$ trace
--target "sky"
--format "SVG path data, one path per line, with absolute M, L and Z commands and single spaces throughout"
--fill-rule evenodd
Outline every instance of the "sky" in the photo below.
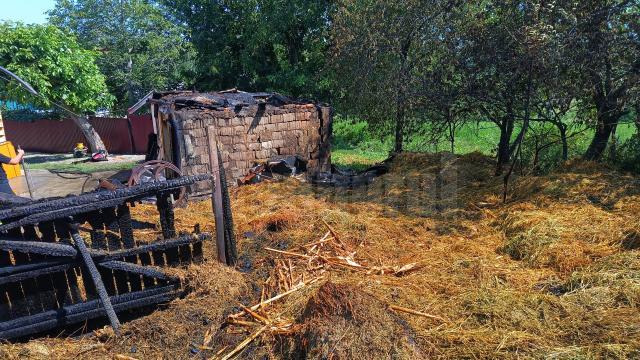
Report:
M 36 23 L 40 24 L 46 22 L 47 18 L 46 17 L 45 12 L 52 9 L 55 4 L 55 0 L 0 0 L 0 21 L 4 21 L 8 20 L 15 21 L 20 21 L 27 24 Z

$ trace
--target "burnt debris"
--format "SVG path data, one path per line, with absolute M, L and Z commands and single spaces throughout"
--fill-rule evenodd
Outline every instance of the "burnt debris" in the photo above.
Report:
M 208 233 L 176 235 L 172 198 L 177 198 L 183 187 L 192 185 L 199 181 L 211 181 L 211 174 L 179 177 L 164 181 L 157 180 L 112 190 L 101 189 L 89 193 L 61 198 L 32 201 L 9 199 L 0 203 L 0 339 L 22 338 L 95 319 L 108 319 L 115 331 L 119 329 L 118 313 L 147 308 L 180 296 L 182 291 L 180 280 L 164 273 L 161 267 L 185 265 L 203 260 L 202 243 L 212 238 Z M 137 202 L 148 197 L 156 197 L 163 238 L 155 242 L 138 244 L 134 236 L 130 208 Z

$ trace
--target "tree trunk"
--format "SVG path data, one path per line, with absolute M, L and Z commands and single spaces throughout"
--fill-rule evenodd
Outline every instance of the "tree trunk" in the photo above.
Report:
M 613 162 L 617 162 L 617 140 L 616 135 L 617 123 L 616 123 L 613 128 L 610 136 L 611 144 L 609 145 L 610 153 L 610 157 Z
M 106 148 L 102 140 L 97 132 L 94 128 L 89 122 L 87 117 L 82 116 L 80 117 L 72 117 L 75 124 L 79 127 L 83 134 L 87 142 L 89 147 L 93 153 L 103 150 L 106 151 Z
M 637 134 L 640 135 L 640 101 L 636 104 L 635 109 L 635 116 L 636 114 L 635 122 Z
M 583 157 L 586 160 L 600 160 L 606 148 L 610 137 L 616 124 L 618 117 L 608 112 L 599 111 L 598 116 L 598 124 L 592 140 L 588 148 Z
M 566 127 L 567 126 L 560 122 L 555 124 L 558 128 L 560 133 L 561 142 L 562 146 L 562 157 L 563 161 L 567 161 L 568 159 L 568 144 L 566 132 Z
M 452 119 L 451 113 L 450 109 L 447 109 L 447 120 L 449 131 L 449 137 L 451 149 L 451 153 L 454 154 L 455 152 L 455 124 L 453 124 Z
M 539 155 L 543 148 L 544 147 L 539 147 L 539 142 L 538 137 L 535 137 L 535 152 L 532 167 L 535 171 L 537 168 L 539 157 Z
M 509 161 L 511 153 L 510 148 L 510 141 L 513 131 L 513 119 L 510 115 L 505 116 L 500 125 L 500 138 L 498 146 L 497 161 L 496 173 L 494 174 L 497 176 L 501 175 L 504 167 Z
M 412 39 L 409 34 L 406 39 L 402 42 L 400 50 L 401 60 L 398 83 L 398 89 L 396 93 L 396 113 L 395 136 L 395 141 L 394 152 L 399 153 L 403 151 L 403 141 L 404 125 L 406 112 L 407 80 L 409 79 L 408 58 L 408 54 L 412 43 Z
M 450 139 L 450 145 L 451 153 L 454 154 L 455 152 L 455 130 L 454 130 L 452 125 L 450 125 L 449 137 Z
M 395 138 L 394 152 L 399 153 L 403 151 L 403 142 L 404 120 L 404 112 L 399 109 L 396 115 Z

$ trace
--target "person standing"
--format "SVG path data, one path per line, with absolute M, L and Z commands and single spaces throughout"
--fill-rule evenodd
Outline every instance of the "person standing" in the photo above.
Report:
M 9 194 L 14 195 L 14 193 L 9 184 L 6 172 L 2 166 L 0 166 L 0 193 L 5 193 Z M 24 155 L 24 150 L 18 148 L 17 155 L 12 158 L 10 158 L 0 153 L 0 163 L 4 164 L 15 165 L 19 165 Z

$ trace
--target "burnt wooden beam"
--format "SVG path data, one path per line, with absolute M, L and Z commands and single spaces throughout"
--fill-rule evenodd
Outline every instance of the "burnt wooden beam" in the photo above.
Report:
M 136 244 L 133 232 L 133 228 L 131 215 L 129 206 L 122 205 L 117 208 L 117 213 L 118 225 L 122 243 L 125 249 L 135 248 Z M 132 291 L 137 291 L 142 290 L 142 282 L 139 276 L 129 274 L 129 283 Z M 125 258 L 125 261 L 132 263 L 138 263 L 138 257 L 134 255 Z
M 216 237 L 216 248 L 218 261 L 224 264 L 227 264 L 226 256 L 225 241 L 224 216 L 222 200 L 222 195 L 220 174 L 219 167 L 218 147 L 216 137 L 216 130 L 215 126 L 209 126 L 207 130 L 209 153 L 209 161 L 212 178 L 212 185 L 213 189 L 212 196 L 212 208 L 215 221 Z
M 42 308 L 38 309 L 40 304 L 39 298 L 37 298 L 38 287 L 35 278 L 27 278 L 29 279 L 24 279 L 19 283 L 14 284 L 19 286 L 19 296 L 11 299 L 12 307 L 12 311 L 15 313 L 24 313 L 29 314 L 35 311 L 42 311 Z M 29 263 L 30 261 L 29 255 L 21 252 L 12 252 L 13 261 L 15 265 L 19 265 Z M 8 236 L 15 238 L 22 238 L 22 232 L 20 228 L 12 229 L 8 232 Z
M 71 235 L 79 252 L 82 257 L 85 266 L 90 274 L 104 310 L 108 318 L 115 333 L 119 334 L 120 323 L 111 303 L 103 282 L 93 261 L 84 241 L 78 231 L 78 224 L 70 224 L 71 231 Z
M 68 315 L 78 314 L 95 309 L 100 308 L 99 299 L 89 301 L 65 306 L 61 309 L 53 310 L 11 320 L 0 322 L 0 332 L 9 330 L 13 328 L 23 327 L 41 322 L 60 315 L 61 311 Z M 134 300 L 146 297 L 174 291 L 177 289 L 175 285 L 169 285 L 167 286 L 150 288 L 140 291 L 111 297 L 111 301 L 114 306 Z
M 116 208 L 103 208 L 102 212 L 105 224 L 107 243 L 109 251 L 118 251 L 123 249 L 123 245 L 120 236 L 119 222 L 116 213 Z M 129 283 L 127 275 L 120 272 L 110 272 L 115 281 L 115 288 L 118 294 L 129 292 Z
M 219 169 L 220 187 L 222 194 L 223 215 L 225 235 L 225 254 L 227 265 L 235 265 L 237 261 L 237 250 L 234 232 L 233 218 L 232 213 L 227 181 L 224 167 L 222 165 L 222 157 L 219 149 L 217 149 L 218 165 Z
M 178 278 L 171 276 L 167 274 L 162 271 L 152 267 L 141 266 L 136 264 L 129 263 L 121 261 L 106 261 L 98 264 L 99 266 L 113 270 L 117 270 L 149 277 L 156 278 L 164 280 L 173 280 L 177 282 Z
M 114 330 L 117 334 L 120 324 L 116 313 L 122 310 L 154 304 L 171 299 L 178 294 L 180 280 L 148 265 L 156 265 L 188 263 L 202 256 L 202 242 L 212 237 L 207 233 L 175 237 L 173 209 L 168 199 L 178 188 L 211 178 L 210 173 L 198 176 L 183 177 L 167 181 L 141 184 L 125 189 L 108 190 L 59 199 L 38 201 L 11 209 L 10 218 L 4 209 L 0 211 L 0 319 L 11 319 L 0 323 L 0 338 L 14 338 L 106 315 Z M 165 240 L 137 246 L 134 238 L 129 206 L 150 195 L 158 195 Z M 79 232 L 79 224 L 87 221 L 91 224 L 91 250 Z M 155 293 L 151 290 L 171 284 L 166 292 Z M 228 243 L 228 230 L 224 239 Z
M 63 263 L 55 265 L 50 265 L 46 267 L 38 268 L 30 270 L 7 275 L 0 277 L 0 285 L 19 282 L 22 281 L 49 274 L 57 273 L 68 270 L 78 265 L 74 262 L 70 262 L 68 263 Z
M 185 176 L 165 181 L 155 181 L 141 184 L 130 187 L 113 190 L 101 190 L 91 193 L 74 196 L 69 196 L 61 199 L 49 200 L 43 200 L 12 208 L 0 210 L 0 220 L 4 220 L 10 218 L 17 218 L 45 212 L 51 212 L 84 206 L 90 206 L 98 203 L 105 202 L 117 204 L 124 202 L 128 199 L 145 197 L 159 191 L 167 191 L 194 184 L 196 182 L 210 180 L 210 174 L 202 174 L 191 176 Z M 116 205 L 106 205 L 105 207 Z
M 61 257 L 74 257 L 77 255 L 77 251 L 73 246 L 59 243 L 50 243 L 38 241 L 6 240 L 0 240 L 0 250 L 9 251 L 15 251 L 23 253 L 29 253 Z
M 174 219 L 173 205 L 170 200 L 170 194 L 165 192 L 161 192 L 156 195 L 157 200 L 156 203 L 157 209 L 159 213 L 162 232 L 165 239 L 172 238 L 176 236 L 176 232 L 175 228 Z
M 52 284 L 55 290 L 54 292 L 54 296 L 57 307 L 63 305 L 66 297 L 66 292 L 61 291 L 62 288 L 66 289 L 66 274 L 61 272 L 62 273 L 56 273 L 51 275 Z M 38 228 L 41 234 L 41 238 L 43 242 L 53 243 L 56 242 L 56 227 L 54 222 L 43 222 L 38 224 Z M 51 260 L 54 261 L 60 261 L 58 260 Z
M 125 249 L 114 252 L 109 252 L 90 250 L 88 251 L 95 264 L 102 266 L 105 262 L 133 264 L 125 261 L 119 261 L 123 258 L 130 258 L 140 254 L 155 252 L 161 253 L 169 249 L 175 249 L 186 246 L 198 244 L 210 238 L 209 233 L 202 233 L 197 235 L 184 235 L 176 239 L 166 240 L 160 241 L 130 249 Z M 68 257 L 51 260 L 44 260 L 40 262 L 9 266 L 0 267 L 0 285 L 12 283 L 48 274 L 54 274 L 71 269 L 80 265 L 81 258 L 78 258 L 77 254 L 73 257 Z M 129 267 L 129 269 L 136 269 L 130 272 L 141 274 L 137 269 L 145 267 L 136 264 L 135 267 Z M 129 271 L 123 268 L 115 269 L 108 266 L 103 266 L 107 269 Z M 147 275 L 148 276 L 165 279 L 166 275 L 159 276 Z M 53 243 L 52 245 L 61 245 Z
M 90 250 L 91 256 L 97 259 L 98 262 L 113 260 L 119 260 L 124 257 L 127 257 L 155 251 L 163 251 L 174 247 L 197 243 L 204 241 L 211 238 L 211 235 L 207 233 L 184 235 L 175 239 L 158 241 L 144 245 L 140 245 L 134 248 L 121 250 L 114 252 L 109 252 Z
M 103 316 L 104 310 L 101 306 L 100 300 L 93 300 L 87 302 L 69 305 L 57 310 L 53 310 L 0 323 L 0 339 L 10 339 L 22 337 L 32 334 L 49 330 L 97 318 Z M 136 308 L 159 304 L 173 299 L 179 295 L 175 285 L 158 287 L 111 297 L 110 300 L 113 305 L 114 312 L 120 312 Z
M 75 269 L 81 270 L 78 268 L 71 268 L 56 279 L 58 284 L 56 287 L 59 289 L 65 288 L 68 283 L 68 290 L 65 294 L 64 301 L 59 301 L 60 304 L 70 304 L 81 301 L 83 300 L 78 281 L 78 274 Z M 63 218 L 54 220 L 54 226 L 58 242 L 72 242 L 68 219 Z M 88 281 L 89 285 L 93 282 Z M 90 277 L 86 277 L 87 281 Z
M 74 259 L 63 258 L 65 259 L 50 260 L 46 260 L 38 262 L 25 264 L 21 265 L 7 266 L 0 267 L 0 277 L 19 273 L 29 271 L 36 270 L 58 265 L 69 264 L 75 261 Z

